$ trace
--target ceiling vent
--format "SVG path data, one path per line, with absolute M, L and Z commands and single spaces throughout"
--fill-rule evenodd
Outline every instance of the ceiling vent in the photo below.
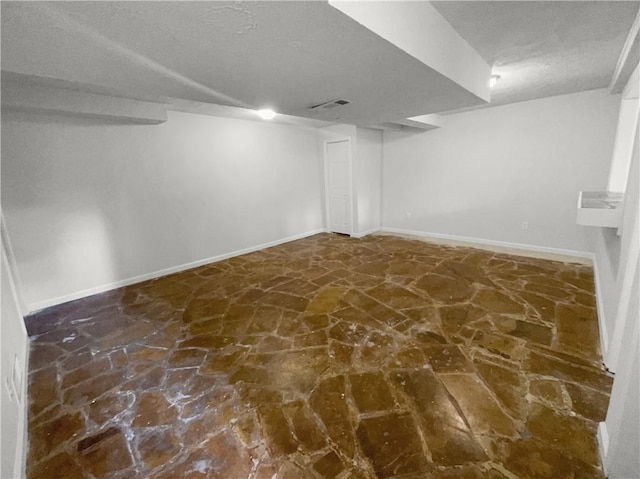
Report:
M 336 99 L 310 107 L 309 110 L 315 111 L 317 112 L 330 110 L 339 107 L 346 105 L 350 103 L 350 101 L 342 99 Z

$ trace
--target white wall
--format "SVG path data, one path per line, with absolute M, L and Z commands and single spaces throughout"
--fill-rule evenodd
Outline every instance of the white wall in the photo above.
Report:
M 629 171 L 630 162 L 634 152 L 634 136 L 638 126 L 640 107 L 640 62 L 635 68 L 622 92 L 622 99 L 619 114 L 619 118 L 613 155 L 609 177 L 607 191 L 618 192 L 624 192 L 627 184 Z
M 605 363 L 612 371 L 616 369 L 617 357 L 611 356 L 619 354 L 620 345 L 612 343 L 621 341 L 621 334 L 615 332 L 621 295 L 625 287 L 629 289 L 630 273 L 628 267 L 630 262 L 637 261 L 639 236 L 638 231 L 638 205 L 640 201 L 640 162 L 638 158 L 637 146 L 630 167 L 629 179 L 626 188 L 624 204 L 623 222 L 619 236 L 617 230 L 610 228 L 596 229 L 596 242 L 595 257 L 598 291 L 599 310 L 603 343 L 603 354 L 605 358 Z
M 26 411 L 28 344 L 28 338 L 20 310 L 19 303 L 5 252 L 5 243 L 3 239 L 0 256 L 1 272 L 1 290 L 0 345 L 1 345 L 0 366 L 1 373 L 0 396 L 1 411 L 0 422 L 0 454 L 1 458 L 0 477 L 5 478 L 19 478 L 24 477 L 24 473 L 26 445 Z M 14 372 L 14 361 L 16 357 L 19 362 L 16 376 Z M 9 388 L 5 387 L 8 382 Z
M 220 118 L 170 111 L 167 123 L 150 126 L 111 124 L 77 118 L 34 116 L 15 113 L 2 113 L 2 204 L 24 290 L 23 295 L 31 310 L 99 290 L 119 282 L 319 230 L 323 227 L 321 208 L 321 160 L 317 150 L 318 134 L 316 130 L 269 123 Z
M 601 228 L 598 235 L 595 256 L 598 290 L 598 300 L 602 307 L 600 313 L 601 330 L 605 340 L 603 345 L 605 364 L 616 373 L 606 420 L 599 427 L 599 437 L 606 474 L 612 479 L 625 479 L 636 477 L 640 468 L 640 357 L 640 308 L 639 304 L 640 258 L 640 169 L 639 148 L 640 129 L 636 123 L 635 132 L 627 132 L 636 138 L 630 142 L 634 145 L 629 175 L 625 191 L 623 223 L 618 237 L 615 230 Z
M 353 167 L 357 200 L 357 224 L 355 230 L 356 235 L 362 235 L 381 229 L 382 162 L 382 131 L 357 127 L 356 148 Z
M 616 192 L 624 192 L 627 184 L 630 163 L 633 153 L 634 141 L 634 133 L 637 127 L 638 115 L 640 104 L 637 97 L 627 99 L 623 97 L 620 108 L 616 139 L 608 182 L 607 191 Z
M 611 157 L 620 96 L 613 96 L 604 90 L 595 90 L 444 116 L 443 128 L 422 133 L 404 132 L 384 132 L 383 223 L 384 227 L 583 252 L 593 250 L 588 229 L 576 225 L 576 204 L 579 190 L 605 190 Z M 520 229 L 523 221 L 528 222 L 528 230 Z
M 608 191 L 625 192 L 624 201 L 623 223 L 619 231 L 604 228 L 597 231 L 595 263 L 599 289 L 598 293 L 600 310 L 601 332 L 605 363 L 612 371 L 616 371 L 621 348 L 622 332 L 622 323 L 626 314 L 631 285 L 632 265 L 636 263 L 640 254 L 640 228 L 638 214 L 640 199 L 640 162 L 638 158 L 640 146 L 640 102 L 638 98 L 639 64 L 623 90 L 615 145 L 609 174 Z
M 624 323 L 624 334 L 619 367 L 617 368 L 606 419 L 599 427 L 599 440 L 605 471 L 609 479 L 629 479 L 638 477 L 640 470 L 640 329 L 640 312 L 638 294 L 640 269 L 636 261 L 635 268 L 635 274 L 631 285 L 635 293 L 631 298 L 627 319 Z

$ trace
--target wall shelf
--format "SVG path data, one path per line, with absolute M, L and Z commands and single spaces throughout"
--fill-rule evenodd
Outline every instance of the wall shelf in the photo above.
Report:
M 593 226 L 617 228 L 621 226 L 622 220 L 624 195 L 620 193 L 601 191 L 581 191 L 579 195 L 577 207 L 577 224 L 585 226 Z

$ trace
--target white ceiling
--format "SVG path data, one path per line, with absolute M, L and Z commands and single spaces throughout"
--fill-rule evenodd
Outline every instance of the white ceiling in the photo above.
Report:
M 426 114 L 483 105 L 482 99 L 324 1 L 273 2 L 2 2 L 2 78 L 51 84 L 145 100 L 167 102 L 188 109 L 220 115 L 228 109 L 196 106 L 203 103 L 229 105 L 252 109 L 269 106 L 288 115 L 363 125 L 379 124 Z M 639 2 L 589 2 L 451 1 L 432 3 L 457 32 L 502 76 L 492 95 L 492 105 L 508 103 L 608 86 Z M 322 113 L 311 112 L 308 107 L 338 98 L 350 99 L 350 105 Z
M 492 91 L 491 106 L 599 88 L 608 87 L 625 40 L 639 8 L 640 3 L 631 1 L 432 1 L 433 5 L 458 32 L 493 68 L 493 72 L 502 76 Z
M 2 70 L 10 73 L 57 79 L 83 88 L 87 87 L 152 101 L 163 101 L 168 98 L 255 108 L 271 107 L 286 114 L 361 124 L 379 123 L 484 102 L 474 94 L 325 2 L 154 2 L 6 2 L 2 1 Z M 311 106 L 343 97 L 352 104 L 331 111 L 316 113 L 308 111 Z

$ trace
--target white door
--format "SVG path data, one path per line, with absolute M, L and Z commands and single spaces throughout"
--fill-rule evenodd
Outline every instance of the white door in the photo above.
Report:
M 346 234 L 351 234 L 351 157 L 351 148 L 349 139 L 342 140 L 333 140 L 325 142 L 325 162 L 326 184 L 327 206 L 327 222 L 329 231 Z

